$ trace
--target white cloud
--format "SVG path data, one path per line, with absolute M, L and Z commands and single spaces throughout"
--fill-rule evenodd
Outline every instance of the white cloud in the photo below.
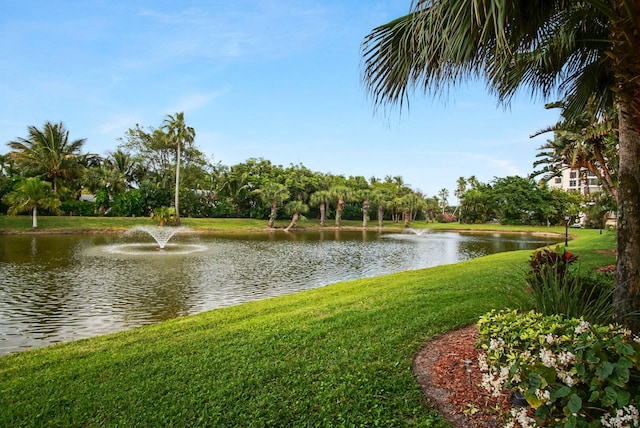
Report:
M 196 93 L 185 95 L 178 100 L 175 106 L 167 109 L 170 112 L 191 112 L 207 106 L 212 101 L 216 99 L 226 92 L 228 90 L 225 89 L 206 93 Z

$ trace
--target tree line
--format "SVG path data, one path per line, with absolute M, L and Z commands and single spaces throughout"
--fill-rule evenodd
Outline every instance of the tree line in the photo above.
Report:
M 324 227 L 331 218 L 333 225 L 340 226 L 342 219 L 360 220 L 365 228 L 371 220 L 382 226 L 385 220 L 407 225 L 414 220 L 477 223 L 494 220 L 512 224 L 561 224 L 566 212 L 576 213 L 584 202 L 582 198 L 536 184 L 532 178 L 513 177 L 497 178 L 491 183 L 484 184 L 472 177 L 459 179 L 455 194 L 461 202 L 459 206 L 448 205 L 449 190 L 443 189 L 435 196 L 428 196 L 404 183 L 402 176 L 371 177 L 334 175 L 313 171 L 301 164 L 275 165 L 268 160 L 252 158 L 232 166 L 213 163 L 195 145 L 195 130 L 186 125 L 183 112 L 167 116 L 160 128 L 133 126 L 119 140 L 116 150 L 104 156 L 82 152 L 85 139 L 71 140 L 63 123 L 45 123 L 41 129 L 34 126 L 28 127 L 28 136 L 8 143 L 11 151 L 2 156 L 0 192 L 3 211 L 13 213 L 41 208 L 41 212 L 67 215 L 135 217 L 153 216 L 170 217 L 176 224 L 181 216 L 205 218 L 264 218 L 272 228 L 276 219 L 289 218 L 291 228 L 304 215 L 319 220 Z M 96 200 L 85 200 L 89 194 Z

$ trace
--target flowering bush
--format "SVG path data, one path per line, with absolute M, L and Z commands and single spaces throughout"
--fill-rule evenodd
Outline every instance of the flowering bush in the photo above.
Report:
M 448 223 L 455 222 L 457 221 L 457 217 L 455 214 L 447 212 L 443 212 L 445 213 L 438 213 L 436 218 L 438 222 L 443 223 Z
M 614 319 L 614 309 L 611 304 L 614 289 L 613 284 L 613 279 L 589 273 L 581 274 L 577 268 L 572 268 L 578 257 L 569 252 L 564 248 L 558 246 L 553 250 L 546 248 L 535 251 L 529 259 L 530 270 L 525 277 L 528 288 L 525 297 L 530 303 L 530 307 L 545 315 L 561 314 L 568 318 L 575 317 L 581 317 L 592 323 L 607 324 Z
M 512 310 L 491 312 L 481 317 L 478 323 L 479 331 L 479 346 L 485 351 L 480 358 L 480 368 L 483 372 L 483 386 L 493 394 L 498 395 L 506 391 L 517 391 L 522 393 L 533 410 L 519 409 L 512 411 L 513 420 L 509 426 L 523 426 L 606 427 L 638 427 L 638 405 L 640 398 L 640 343 L 629 331 L 614 325 L 604 326 L 592 325 L 581 319 L 566 319 L 559 315 L 546 316 L 533 312 L 520 314 Z
M 527 282 L 533 287 L 540 286 L 545 276 L 552 272 L 555 276 L 562 278 L 568 273 L 570 265 L 577 261 L 578 257 L 569 252 L 564 248 L 556 246 L 555 251 L 545 248 L 536 250 L 529 259 L 529 264 L 531 268 Z

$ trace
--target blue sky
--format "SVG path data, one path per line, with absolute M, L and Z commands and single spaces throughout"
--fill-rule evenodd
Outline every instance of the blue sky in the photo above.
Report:
M 7 142 L 27 135 L 27 126 L 63 121 L 72 139 L 87 138 L 84 150 L 103 155 L 115 149 L 129 127 L 160 127 L 166 115 L 184 111 L 187 124 L 196 130 L 196 145 L 214 161 L 230 166 L 252 158 L 263 158 L 284 166 L 301 163 L 312 170 L 327 173 L 369 177 L 402 176 L 406 184 L 431 196 L 446 187 L 452 196 L 458 177 L 475 175 L 483 183 L 495 177 L 530 174 L 537 149 L 550 135 L 531 139 L 528 135 L 557 121 L 558 112 L 545 110 L 542 100 L 533 101 L 525 94 L 517 97 L 506 111 L 481 83 L 462 83 L 445 98 L 433 98 L 417 92 L 411 99 L 410 110 L 376 111 L 360 80 L 360 43 L 372 28 L 407 13 L 411 0 L 185 0 L 181 1 L 111 0 L 0 0 L 0 153 L 8 152 Z

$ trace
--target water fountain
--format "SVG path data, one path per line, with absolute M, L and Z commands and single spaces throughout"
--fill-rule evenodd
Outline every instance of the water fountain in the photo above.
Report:
M 158 245 L 159 250 L 164 250 L 166 245 L 171 238 L 178 233 L 182 233 L 190 229 L 183 227 L 152 226 L 137 226 L 130 230 L 135 233 L 136 232 L 141 232 L 146 233 L 151 236 L 155 240 Z
M 405 228 L 407 229 L 403 229 L 408 233 L 412 233 L 418 236 L 420 236 L 426 232 L 428 232 L 429 229 L 421 229 Z
M 103 248 L 105 254 L 124 254 L 132 256 L 148 256 L 153 254 L 182 255 L 206 250 L 207 246 L 202 244 L 190 243 L 168 244 L 169 240 L 177 234 L 183 234 L 192 233 L 191 229 L 184 227 L 152 226 L 136 226 L 127 232 L 128 235 L 135 234 L 141 234 L 152 237 L 156 245 L 149 243 L 138 242 L 134 243 L 125 243 L 110 245 Z

